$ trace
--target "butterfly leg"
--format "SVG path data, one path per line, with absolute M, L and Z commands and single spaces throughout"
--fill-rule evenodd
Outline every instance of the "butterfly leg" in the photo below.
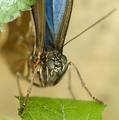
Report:
M 17 114 L 20 115 L 23 113 L 23 112 L 29 97 L 29 95 L 31 91 L 32 87 L 34 83 L 35 76 L 39 67 L 38 65 L 35 69 L 34 73 L 29 86 L 27 92 L 24 102 L 21 108 L 20 109 L 19 113 Z
M 75 66 L 74 67 L 78 75 L 82 85 L 84 88 L 88 93 L 91 98 L 97 102 L 101 104 L 104 104 L 103 101 L 100 100 L 93 96 L 92 94 L 86 86 L 83 79 L 82 78 L 78 69 L 72 62 L 69 62 L 68 64 L 68 68 L 69 70 L 71 66 Z M 71 88 L 69 86 L 70 89 L 69 90 L 71 91 Z M 71 86 L 70 84 L 71 82 L 68 84 Z M 70 76 L 70 78 L 71 78 L 71 77 Z M 73 93 L 71 93 L 71 94 L 72 94 Z
M 71 95 L 73 99 L 77 99 L 76 98 L 72 90 L 71 83 L 71 69 L 69 69 L 68 72 L 68 81 L 69 79 L 68 84 L 68 88 Z M 70 65 L 69 66 L 70 68 Z
M 21 78 L 26 81 L 30 83 L 31 81 L 27 76 L 26 78 L 23 74 L 22 76 L 22 73 L 18 72 L 16 73 L 17 77 L 17 83 L 19 94 L 20 96 L 24 96 L 23 95 L 21 88 L 20 82 L 19 79 Z M 39 85 L 35 83 L 32 83 L 36 86 L 39 87 Z
M 27 77 L 26 77 L 23 75 L 21 74 L 23 73 L 17 72 L 17 80 L 19 80 L 19 78 L 21 78 L 29 83 L 32 81 Z M 33 85 L 37 87 L 41 87 L 42 86 L 36 83 L 33 83 Z M 19 81 L 16 83 L 19 85 L 20 84 Z M 21 89 L 19 86 L 18 87 L 18 89 Z

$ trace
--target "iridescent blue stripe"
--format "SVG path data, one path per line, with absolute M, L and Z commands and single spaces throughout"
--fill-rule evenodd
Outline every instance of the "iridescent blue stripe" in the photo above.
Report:
M 67 0 L 46 0 L 46 23 L 47 21 L 46 26 L 46 33 L 45 44 L 48 45 L 53 46 L 54 49 L 55 47 L 55 43 L 56 43 L 59 32 L 59 31 L 62 21 L 66 6 L 67 2 Z

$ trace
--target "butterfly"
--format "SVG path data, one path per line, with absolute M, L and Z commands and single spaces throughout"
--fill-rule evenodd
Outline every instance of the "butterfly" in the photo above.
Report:
M 37 87 L 42 87 L 53 86 L 60 82 L 63 76 L 68 70 L 72 66 L 74 66 L 80 79 L 83 86 L 92 98 L 96 101 L 100 103 L 104 103 L 103 102 L 92 96 L 92 95 L 88 89 L 85 85 L 79 72 L 77 67 L 71 62 L 67 63 L 67 59 L 65 55 L 63 55 L 63 51 L 64 43 L 71 15 L 73 3 L 73 0 L 38 0 L 31 8 L 32 18 L 29 11 L 25 12 L 24 13 L 23 11 L 21 17 L 17 20 L 15 20 L 13 24 L 12 21 L 9 25 L 9 29 L 8 39 L 6 43 L 2 48 L 2 51 L 3 55 L 6 59 L 12 71 L 16 74 L 30 83 L 26 97 L 22 107 L 19 112 L 19 115 L 21 115 L 26 105 L 29 95 L 31 91 L 32 85 L 39 86 Z M 32 70 L 32 78 L 28 77 L 31 75 L 29 75 Z M 32 28 L 33 24 L 35 25 L 34 29 Z M 39 84 L 35 82 L 36 79 L 39 83 Z M 33 23 L 31 20 L 31 18 L 35 22 Z M 10 58 L 12 59 L 7 59 Z

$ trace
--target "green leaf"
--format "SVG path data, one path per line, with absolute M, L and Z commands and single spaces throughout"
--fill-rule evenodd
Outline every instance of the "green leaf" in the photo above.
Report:
M 2 24 L 5 23 L 12 21 L 18 17 L 19 15 L 20 17 L 20 10 L 24 11 L 25 10 L 29 10 L 32 8 L 30 6 L 34 4 L 37 0 L 0 0 L 0 31 L 3 29 Z
M 0 31 L 3 29 L 3 25 L 4 24 L 0 23 Z
M 27 104 L 21 116 L 22 119 L 25 120 L 102 120 L 102 112 L 106 106 L 93 101 L 84 101 L 78 100 L 66 99 L 46 98 L 34 97 L 30 97 L 28 100 Z M 20 103 L 20 107 L 21 107 L 24 101 L 24 97 L 19 97 Z

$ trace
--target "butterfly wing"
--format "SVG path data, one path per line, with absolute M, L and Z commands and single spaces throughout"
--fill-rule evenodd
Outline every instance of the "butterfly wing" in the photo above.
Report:
M 14 73 L 18 72 L 18 71 L 25 74 L 24 71 L 25 64 L 27 61 L 29 57 L 33 50 L 34 39 L 34 35 L 32 34 L 34 34 L 32 30 L 33 30 L 30 25 L 31 25 L 31 22 L 30 11 L 26 11 L 25 13 L 25 11 L 21 13 L 21 17 L 20 17 L 17 19 L 13 21 L 8 24 L 9 30 L 9 31 L 6 43 L 3 45 L 1 50 L 2 54 L 7 62 L 11 69 Z
M 43 52 L 45 37 L 45 0 L 38 0 L 34 6 L 33 4 L 32 11 L 33 17 L 35 25 L 36 35 L 36 50 L 35 51 L 37 55 L 39 55 Z
M 35 49 L 36 54 L 40 54 L 43 50 L 45 37 L 45 9 L 45 2 L 44 0 L 40 0 L 36 2 L 38 3 L 32 6 L 34 7 L 32 9 L 33 17 L 35 25 L 35 32 L 34 31 L 33 24 L 32 22 L 30 27 L 29 24 L 31 21 L 30 11 L 22 12 L 22 13 L 21 17 L 14 21 L 10 23 L 9 24 L 9 32 L 7 42 L 3 45 L 2 49 L 2 53 L 9 65 L 12 71 L 15 73 L 18 71 L 22 73 L 25 77 L 26 76 L 24 72 L 25 70 L 26 69 L 25 65 L 27 64 L 28 67 L 28 64 L 29 56 L 33 54 L 34 52 L 34 47 Z M 34 34 L 36 32 L 36 41 Z M 24 68 L 25 66 L 25 69 Z
M 68 27 L 71 13 L 73 4 L 73 0 L 46 0 L 46 33 L 45 42 L 45 46 L 50 46 L 55 49 L 57 49 L 57 50 L 62 52 L 62 50 L 64 42 Z

